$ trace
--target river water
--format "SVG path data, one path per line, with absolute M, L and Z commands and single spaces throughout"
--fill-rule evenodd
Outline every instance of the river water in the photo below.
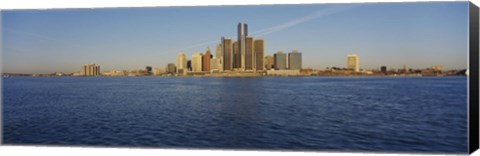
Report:
M 11 77 L 3 79 L 3 143 L 15 145 L 42 145 L 177 148 L 296 150 L 337 151 L 412 152 L 439 152 L 466 153 L 468 148 L 467 135 L 467 77 L 266 77 L 244 78 L 190 77 Z

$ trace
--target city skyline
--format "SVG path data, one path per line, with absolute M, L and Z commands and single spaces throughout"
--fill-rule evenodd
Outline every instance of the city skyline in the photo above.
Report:
M 238 32 L 231 30 L 239 22 L 248 23 L 248 34 L 265 41 L 264 56 L 272 55 L 278 51 L 291 51 L 297 49 L 303 53 L 302 67 L 321 69 L 334 66 L 345 67 L 345 56 L 349 54 L 358 54 L 361 58 L 360 69 L 378 69 L 384 65 L 390 68 L 401 68 L 405 63 L 411 68 L 425 68 L 435 65 L 442 65 L 447 69 L 461 69 L 467 67 L 467 3 L 449 3 L 413 3 L 397 4 L 393 3 L 367 4 L 321 4 L 309 5 L 259 6 L 187 7 L 129 8 L 83 10 L 85 9 L 53 10 L 3 11 L 3 58 L 2 64 L 3 72 L 22 73 L 45 73 L 62 72 L 69 73 L 79 71 L 78 67 L 87 63 L 94 63 L 102 65 L 102 70 L 129 70 L 142 69 L 146 66 L 164 67 L 169 63 L 176 63 L 178 53 L 182 52 L 189 56 L 208 47 L 216 47 L 220 42 L 219 35 L 236 41 Z M 164 13 L 174 14 L 170 19 Z M 212 39 L 216 42 L 204 42 Z M 381 15 L 374 13 L 382 11 Z M 225 13 L 218 16 L 218 12 Z M 430 58 L 427 63 L 425 58 Z

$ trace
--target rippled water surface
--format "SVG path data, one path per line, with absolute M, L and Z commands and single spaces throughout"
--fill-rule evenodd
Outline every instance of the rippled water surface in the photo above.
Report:
M 350 151 L 450 152 L 467 153 L 467 77 L 461 77 L 330 77 L 268 77 L 254 78 L 142 77 L 12 77 L 3 79 L 3 144 L 64 145 L 132 147 L 258 149 Z

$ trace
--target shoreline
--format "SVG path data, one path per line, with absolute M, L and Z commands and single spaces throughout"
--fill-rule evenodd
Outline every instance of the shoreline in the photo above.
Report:
M 353 77 L 405 77 L 468 77 L 465 75 L 264 75 L 260 76 L 250 75 L 185 75 L 181 76 L 169 75 L 164 75 L 156 76 L 152 75 L 132 76 L 18 76 L 12 75 L 10 76 L 2 76 L 2 78 L 19 77 L 174 77 L 179 78 L 196 77 L 201 78 L 205 77 L 226 78 L 251 78 L 272 77 L 346 77 L 344 78 Z
M 204 71 L 200 72 L 194 72 L 190 71 L 181 73 L 170 73 L 172 72 L 158 74 L 145 72 L 140 73 L 118 72 L 114 74 L 107 72 L 100 73 L 99 75 L 76 75 L 59 73 L 43 74 L 35 74 L 13 73 L 2 73 L 2 77 L 71 77 L 432 77 L 455 76 L 469 76 L 464 72 L 460 72 L 463 70 L 439 71 L 433 71 L 399 72 L 374 72 L 368 71 L 364 72 L 342 71 L 328 71 L 296 70 L 269 70 L 267 71 L 231 71 L 217 72 L 213 71 L 209 72 Z

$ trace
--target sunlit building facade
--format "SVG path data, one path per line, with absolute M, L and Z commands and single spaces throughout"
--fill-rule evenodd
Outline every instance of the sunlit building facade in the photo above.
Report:
M 82 65 L 82 70 L 81 75 L 84 76 L 100 76 L 101 74 L 100 70 L 100 66 L 98 65 L 92 64 L 88 64 L 83 66 Z
M 298 70 L 302 69 L 302 53 L 301 53 L 296 50 L 291 51 L 293 52 L 288 53 L 288 69 L 291 70 Z
M 274 64 L 275 70 L 283 70 L 287 69 L 286 62 L 287 61 L 286 54 L 281 51 L 278 51 L 278 52 L 274 54 Z
M 187 70 L 187 56 L 183 53 L 179 53 L 177 56 L 177 64 L 176 62 L 177 73 L 182 74 L 184 74 Z
M 202 70 L 202 55 L 200 53 L 196 52 L 192 55 L 191 63 L 192 67 L 192 71 L 195 72 L 201 72 Z
M 359 72 L 360 71 L 359 62 L 359 57 L 355 54 L 350 54 L 348 55 L 347 56 L 347 68 L 356 72 Z
M 274 69 L 274 57 L 270 55 L 268 55 L 264 57 L 264 62 L 266 71 L 267 70 Z
M 202 71 L 210 71 L 211 59 L 211 52 L 209 46 L 206 51 L 205 55 L 202 56 Z
M 176 67 L 174 63 L 171 63 L 167 64 L 167 66 L 165 72 L 166 70 L 166 73 L 172 74 L 176 73 Z
M 220 71 L 223 71 L 223 60 L 222 62 L 223 58 L 222 48 L 221 44 L 217 44 L 216 47 L 215 51 L 215 55 L 214 58 L 217 58 L 218 61 L 216 61 L 217 67 L 216 69 Z

